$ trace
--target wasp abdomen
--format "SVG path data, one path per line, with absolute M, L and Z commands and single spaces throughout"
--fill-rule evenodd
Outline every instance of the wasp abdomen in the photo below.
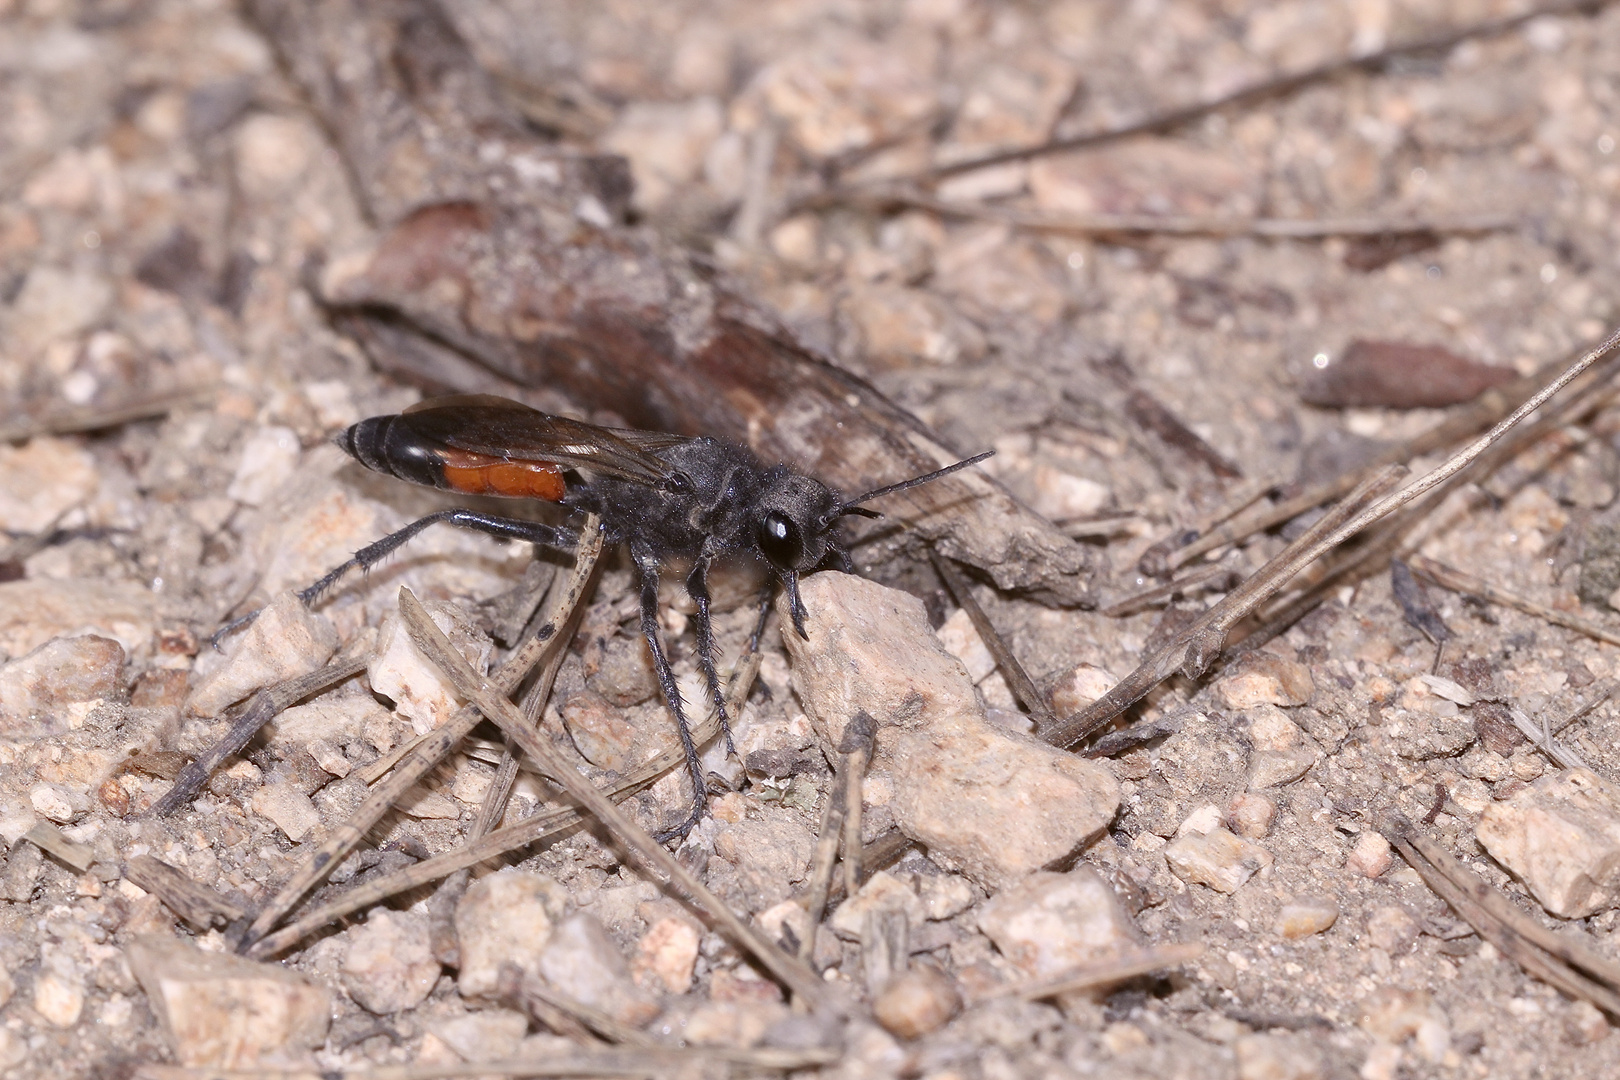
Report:
M 338 439 L 338 445 L 367 468 L 415 483 L 468 494 L 561 501 L 567 491 L 562 468 L 557 463 L 537 460 L 507 459 L 429 443 L 394 415 L 367 419 L 348 428 Z

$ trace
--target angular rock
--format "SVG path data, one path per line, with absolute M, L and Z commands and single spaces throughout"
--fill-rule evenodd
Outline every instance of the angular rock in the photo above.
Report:
M 1384 904 L 1375 907 L 1368 916 L 1366 929 L 1367 937 L 1372 943 L 1392 956 L 1403 955 L 1415 945 L 1421 930 L 1414 916 L 1399 904 Z
M 372 690 L 394 701 L 396 714 L 409 720 L 419 736 L 443 724 L 462 702 L 449 682 L 412 642 L 396 610 L 383 618 L 374 655 L 366 670 Z M 448 637 L 459 653 L 480 673 L 486 672 L 493 645 L 489 637 L 476 627 L 460 608 L 442 601 L 426 600 L 423 604 L 437 627 Z
M 594 636 L 587 640 L 583 653 L 585 679 L 587 687 L 613 705 L 623 708 L 648 700 L 658 693 L 658 686 L 645 640 L 639 636 L 615 634 L 611 636 Z
M 434 1022 L 429 1027 L 430 1032 L 442 1041 L 464 1061 L 475 1063 L 503 1060 L 516 1055 L 527 1032 L 528 1019 L 520 1013 L 506 1009 L 493 1008 Z
M 770 816 L 727 824 L 718 830 L 714 843 L 714 855 L 734 868 L 744 904 L 749 911 L 762 911 L 787 898 L 794 884 L 804 879 L 814 850 L 815 838 L 808 829 L 796 819 L 783 815 Z
M 1366 878 L 1378 878 L 1392 865 L 1391 844 L 1377 831 L 1368 830 L 1361 834 L 1346 860 L 1346 868 Z
M 1395 745 L 1396 752 L 1402 757 L 1414 760 L 1427 760 L 1444 757 L 1452 757 L 1463 753 L 1477 738 L 1475 726 L 1466 716 L 1443 716 L 1396 709 L 1387 714 L 1384 729 Z
M 279 426 L 267 426 L 255 430 L 244 442 L 239 466 L 225 493 L 232 499 L 256 507 L 268 502 L 280 487 L 294 476 L 303 451 L 297 433 L 290 428 Z
M 761 1043 L 773 1026 L 787 1019 L 789 1015 L 787 1006 L 779 1002 L 743 1001 L 706 1001 L 698 1004 L 687 1019 L 682 1036 L 692 1046 L 754 1047 Z
M 340 744 L 365 732 L 368 724 L 385 723 L 392 721 L 392 714 L 368 693 L 346 695 L 330 694 L 283 711 L 264 729 L 264 738 L 271 747 L 283 751 L 310 745 L 320 739 Z
M 1334 925 L 1340 913 L 1338 903 L 1330 897 L 1322 896 L 1299 897 L 1283 905 L 1278 914 L 1276 924 L 1278 931 L 1285 939 L 1294 940 L 1326 931 Z
M 1100 698 L 1119 681 L 1106 669 L 1087 663 L 1081 663 L 1063 674 L 1055 681 L 1050 692 L 1050 703 L 1055 714 L 1060 717 L 1071 716 Z
M 1226 818 L 1233 832 L 1240 836 L 1253 840 L 1261 839 L 1269 834 L 1276 815 L 1276 805 L 1268 796 L 1252 793 L 1244 793 L 1234 798 L 1228 808 Z
M 639 1028 L 658 1014 L 661 1008 L 658 998 L 633 982 L 629 965 L 597 920 L 588 914 L 574 913 L 557 924 L 539 957 L 538 970 L 547 983 L 573 1000 L 606 1013 L 622 1023 Z
M 412 1008 L 423 1001 L 432 990 L 440 974 L 440 964 L 433 954 L 429 922 L 426 915 L 414 912 L 395 912 L 380 906 L 374 909 L 363 926 L 351 931 L 341 970 L 344 987 L 355 1001 L 370 1012 L 380 1015 L 388 1015 Z
M 75 1025 L 81 1016 L 85 1000 L 85 989 L 82 977 L 73 969 L 71 964 L 50 966 L 43 969 L 35 980 L 32 1003 L 35 1011 L 48 1023 L 57 1028 L 69 1028 Z M 64 966 L 69 970 L 59 970 Z
M 460 963 L 457 986 L 464 997 L 487 997 L 498 993 L 500 967 L 509 962 L 526 974 L 540 971 L 540 958 L 556 925 L 564 918 L 568 892 L 555 881 L 541 875 L 515 871 L 502 871 L 474 881 L 456 907 L 454 923 L 459 941 Z
M 34 534 L 50 529 L 65 512 L 90 500 L 99 488 L 99 471 L 94 457 L 76 442 L 52 437 L 36 437 L 21 446 L 0 445 L 0 521 L 13 533 Z
M 289 782 L 266 784 L 253 793 L 251 804 L 254 812 L 271 821 L 294 843 L 300 842 L 322 823 L 320 815 L 311 798 Z
M 1177 838 L 1164 848 L 1164 855 L 1171 870 L 1188 883 L 1205 885 L 1221 893 L 1233 893 L 1259 871 L 1272 865 L 1274 858 L 1265 848 L 1237 836 L 1224 828 L 1216 828 L 1206 833 L 1190 832 Z
M 1620 904 L 1620 788 L 1584 768 L 1546 775 L 1506 801 L 1487 806 L 1476 828 L 1476 837 L 1489 854 L 1521 880 L 1549 912 L 1562 918 L 1582 918 Z
M 22 657 L 54 638 L 71 637 L 93 634 L 118 641 L 128 656 L 144 656 L 149 654 L 157 621 L 156 598 L 147 588 L 127 582 L 76 579 L 60 580 L 23 580 L 0 583 L 0 652 L 9 657 Z
M 1141 948 L 1141 937 L 1110 886 L 1093 870 L 1083 865 L 1067 873 L 1037 872 L 990 898 L 979 911 L 977 924 L 1013 966 L 1029 977 L 1051 977 L 1074 968 L 1128 956 Z
M 325 617 L 309 610 L 294 594 L 284 593 L 258 616 L 239 637 L 224 664 L 202 679 L 193 690 L 185 708 L 194 715 L 212 716 L 264 686 L 314 671 L 331 658 L 338 645 L 337 631 Z
M 102 701 L 114 697 L 122 689 L 125 652 L 115 640 L 93 635 L 53 639 L 24 656 L 0 666 L 0 738 L 19 739 L 58 735 L 82 725 L 90 710 Z
M 911 886 L 885 871 L 877 871 L 861 886 L 854 897 L 845 900 L 827 922 L 835 932 L 849 940 L 858 941 L 865 932 L 870 918 L 875 913 L 893 911 L 903 912 L 912 928 L 921 925 L 927 916 L 922 900 Z
M 886 1030 L 900 1038 L 914 1039 L 937 1029 L 950 1020 L 962 1008 L 962 998 L 954 983 L 947 975 L 931 964 L 919 964 L 892 979 L 879 993 L 872 1004 L 873 1015 Z
M 574 746 L 585 759 L 595 766 L 622 774 L 664 749 L 674 745 L 676 736 L 671 725 L 660 717 L 648 717 L 643 710 L 629 710 L 616 706 L 587 687 L 568 698 L 559 710 Z
M 970 908 L 977 898 L 975 891 L 965 878 L 954 874 L 920 875 L 917 880 L 917 891 L 924 908 L 926 918 L 930 920 L 943 920 L 951 918 Z
M 889 773 L 895 790 L 890 805 L 901 830 L 927 847 L 932 858 L 993 890 L 1080 848 L 1104 828 L 1119 805 L 1118 784 L 1105 767 L 989 724 L 980 713 L 969 674 L 932 633 L 920 600 L 851 575 L 822 572 L 802 582 L 809 638 L 787 635 L 793 685 L 827 751 L 834 752 L 849 720 L 862 708 L 878 721 L 873 770 Z
M 1249 786 L 1252 791 L 1258 791 L 1282 786 L 1298 780 L 1306 774 L 1316 762 L 1318 754 L 1314 748 L 1297 746 L 1286 750 L 1258 750 L 1251 755 L 1249 765 Z
M 1316 689 L 1309 670 L 1304 664 L 1269 653 L 1259 652 L 1250 654 L 1216 682 L 1214 690 L 1228 708 L 1241 711 L 1267 704 L 1279 706 L 1298 706 L 1308 702 Z
M 632 968 L 638 984 L 649 985 L 648 979 L 655 978 L 671 994 L 685 994 L 690 988 L 700 943 L 700 934 L 689 920 L 676 917 L 666 917 L 653 924 L 639 942 Z
M 281 965 L 257 963 L 231 955 L 207 952 L 175 939 L 146 934 L 125 946 L 129 964 L 164 1028 L 179 1062 L 190 1067 L 237 1068 L 282 1064 L 297 1066 L 311 1065 L 310 1051 L 324 1045 L 332 1013 L 332 991 Z

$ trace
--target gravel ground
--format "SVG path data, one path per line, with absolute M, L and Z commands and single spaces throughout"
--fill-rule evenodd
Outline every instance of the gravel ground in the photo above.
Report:
M 223 655 L 206 646 L 220 622 L 315 578 L 356 548 L 443 501 L 359 470 L 327 441 L 342 426 L 411 404 L 421 391 L 382 378 L 309 293 L 311 259 L 339 260 L 375 239 L 343 163 L 255 27 L 216 0 L 0 1 L 0 416 L 54 429 L 0 449 L 0 834 L 0 1065 L 10 1076 L 127 1075 L 146 1064 L 434 1065 L 563 1054 L 594 1037 L 537 999 L 542 990 L 588 1004 L 602 1023 L 706 1047 L 802 1047 L 805 1024 L 742 952 L 589 831 L 480 867 L 464 895 L 422 888 L 308 938 L 273 967 L 232 967 L 225 930 L 183 923 L 127 870 L 141 855 L 163 860 L 239 913 L 260 906 L 365 796 L 367 767 L 447 718 L 451 693 L 407 656 L 310 699 L 224 764 L 189 808 L 145 817 L 184 763 L 225 734 L 224 707 L 258 686 L 390 633 L 399 585 L 410 585 L 474 660 L 502 656 L 501 605 L 533 563 L 528 547 L 437 529 L 309 615 L 287 604 Z M 976 211 L 947 216 L 810 195 L 1132 120 L 1312 65 L 1523 10 L 1494 0 L 990 4 L 965 0 L 478 3 L 451 12 L 479 59 L 548 131 L 631 160 L 639 222 L 689 243 L 815 347 L 868 379 L 964 452 L 996 448 L 990 470 L 1039 513 L 1093 535 L 1105 605 L 1147 586 L 1136 561 L 1159 537 L 1198 525 L 1246 479 L 1318 481 L 1435 425 L 1445 408 L 1304 403 L 1359 341 L 1441 347 L 1395 366 L 1454 363 L 1467 379 L 1526 374 L 1599 341 L 1616 319 L 1613 209 L 1620 187 L 1620 13 L 1602 4 L 1229 108 L 1161 134 L 959 173 L 932 194 Z M 1399 809 L 1532 918 L 1612 951 L 1620 907 L 1620 714 L 1601 701 L 1558 736 L 1591 771 L 1562 770 L 1512 726 L 1511 709 L 1551 726 L 1614 689 L 1616 649 L 1533 616 L 1428 587 L 1444 648 L 1411 623 L 1385 571 L 1345 585 L 1280 637 L 1202 682 L 1172 679 L 1127 715 L 1162 734 L 1111 759 L 1062 756 L 1025 736 L 1031 726 L 963 613 L 925 570 L 860 567 L 917 598 L 827 573 L 807 582 L 810 640 L 766 639 L 759 683 L 737 728 L 741 762 L 711 751 L 710 818 L 677 850 L 720 898 L 773 934 L 809 940 L 809 962 L 858 1008 L 827 1076 L 1588 1077 L 1620 1073 L 1620 1044 L 1600 1010 L 1560 994 L 1475 935 L 1375 833 L 1380 814 Z M 1595 406 L 1427 514 L 1412 549 L 1555 609 L 1611 627 L 1620 409 Z M 610 556 L 542 724 L 557 747 L 604 781 L 674 744 L 637 632 L 630 569 Z M 1063 708 L 1094 698 L 1209 595 L 1124 616 L 1046 607 L 978 586 L 975 594 L 1038 685 Z M 852 702 L 879 720 L 862 829 L 922 839 L 812 931 L 799 907 Z M 316 901 L 462 844 L 495 773 L 489 751 L 465 747 L 427 778 L 338 870 Z M 995 219 L 1007 209 L 1046 214 L 1418 221 L 1438 226 L 1421 243 L 1035 231 Z M 1026 1002 L 996 989 L 1176 942 L 1202 944 L 1201 955 L 1116 985 Z M 1117 406 L 1122 379 L 1178 416 L 1214 453 L 1163 440 Z M 755 582 L 744 573 L 716 584 L 721 653 L 743 649 Z M 664 628 L 680 676 L 698 690 L 690 599 L 670 588 Z M 687 794 L 679 769 L 625 805 L 648 828 L 678 820 Z M 1245 572 L 1281 550 L 1293 524 L 1219 556 Z M 514 824 L 556 795 L 523 773 L 504 820 Z M 81 848 L 82 866 L 21 838 L 43 820 Z M 541 990 L 502 985 L 503 959 Z

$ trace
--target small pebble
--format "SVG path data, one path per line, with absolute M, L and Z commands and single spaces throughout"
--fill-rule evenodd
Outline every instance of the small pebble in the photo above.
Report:
M 1276 926 L 1279 932 L 1285 939 L 1293 940 L 1324 932 L 1333 926 L 1340 914 L 1337 902 L 1328 897 L 1300 897 L 1282 906 L 1278 914 Z
M 414 645 L 397 611 L 389 611 L 379 628 L 377 646 L 366 671 L 372 690 L 394 701 L 396 714 L 410 721 L 419 736 L 443 724 L 462 702 L 444 675 Z M 493 643 L 458 606 L 435 599 L 422 602 L 435 625 L 447 636 L 457 651 L 480 673 L 486 671 Z
M 891 980 L 872 1002 L 873 1015 L 886 1030 L 900 1038 L 914 1039 L 937 1029 L 950 1020 L 962 1008 L 962 998 L 953 981 L 936 967 L 928 964 L 918 964 Z
M 552 935 L 554 925 L 563 918 L 568 899 L 566 889 L 551 879 L 541 875 L 512 870 L 489 875 L 473 882 L 458 904 L 453 918 L 461 952 L 457 986 L 464 997 L 486 997 L 497 993 L 501 965 L 512 962 L 525 974 L 539 971 L 540 955 Z
M 30 791 L 30 801 L 35 811 L 42 816 L 60 824 L 70 823 L 88 811 L 89 803 L 87 795 L 61 784 L 43 782 L 33 785 Z
M 1602 1012 L 1589 1002 L 1583 1000 L 1571 1003 L 1567 1027 L 1572 1041 L 1581 1045 L 1587 1045 L 1601 1041 L 1609 1034 L 1611 1027 L 1607 1018 Z
M 1259 871 L 1272 865 L 1274 857 L 1266 849 L 1223 828 L 1218 828 L 1206 833 L 1179 836 L 1164 848 L 1164 855 L 1171 870 L 1179 877 L 1191 884 L 1201 884 L 1223 893 L 1233 893 Z
M 1374 944 L 1392 956 L 1402 955 L 1414 946 L 1421 931 L 1420 926 L 1409 912 L 1401 905 L 1385 904 L 1374 908 L 1367 919 L 1367 937 Z
M 1251 654 L 1215 683 L 1215 692 L 1229 709 L 1242 712 L 1264 704 L 1280 706 L 1296 706 L 1308 703 L 1315 689 L 1309 670 L 1298 662 L 1268 653 Z
M 841 904 L 828 921 L 828 925 L 837 933 L 848 940 L 857 941 L 861 939 L 871 914 L 884 911 L 899 911 L 905 914 L 910 925 L 919 926 L 927 916 L 923 902 L 911 886 L 885 871 L 877 871 L 861 886 L 856 895 Z
M 1366 878 L 1377 878 L 1389 869 L 1392 863 L 1391 845 L 1379 832 L 1368 830 L 1361 833 L 1346 860 L 1346 868 Z
M 76 973 L 48 969 L 41 972 L 34 984 L 33 1008 L 48 1023 L 59 1028 L 69 1028 L 78 1022 L 84 1006 L 85 992 L 83 983 Z
M 310 797 L 289 783 L 271 783 L 261 787 L 253 794 L 251 804 L 255 813 L 273 822 L 294 843 L 300 842 L 321 824 L 320 815 Z
M 61 734 L 81 726 L 92 707 L 116 696 L 122 688 L 126 653 L 116 640 L 92 635 L 54 638 L 31 652 L 0 666 L 0 738 L 29 739 Z
M 971 907 L 976 898 L 975 890 L 965 878 L 955 874 L 919 875 L 916 887 L 928 920 L 942 920 L 949 919 Z
M 608 1014 L 621 1023 L 640 1028 L 658 1014 L 661 1008 L 658 996 L 636 985 L 632 978 L 630 967 L 599 921 L 586 913 L 574 913 L 556 925 L 538 958 L 538 971 L 550 985 L 573 1000 Z
M 655 977 L 669 993 L 684 994 L 690 989 L 700 942 L 700 934 L 690 921 L 675 917 L 666 917 L 653 924 L 639 942 L 632 968 L 639 984 L 648 985 L 647 976 Z
M 433 955 L 427 916 L 414 912 L 393 912 L 384 906 L 372 910 L 364 925 L 351 931 L 341 970 L 344 987 L 355 1001 L 370 1012 L 380 1015 L 388 1015 L 412 1008 L 421 1003 L 433 989 L 440 972 L 440 965 Z
M 509 1009 L 485 1008 L 477 1012 L 432 1022 L 429 1031 L 466 1062 L 476 1063 L 502 1060 L 516 1055 L 527 1031 L 528 1019 L 522 1014 Z
M 1237 1060 L 1239 1080 L 1321 1080 L 1326 1075 L 1320 1051 L 1306 1039 L 1295 1035 L 1250 1034 L 1239 1037 L 1232 1046 Z
M 1226 817 L 1233 832 L 1240 836 L 1253 840 L 1263 839 L 1269 834 L 1276 816 L 1276 804 L 1267 796 L 1251 792 L 1237 795 L 1229 805 Z
M 1066 873 L 1038 872 L 992 896 L 978 911 L 977 923 L 1008 961 L 1026 977 L 1053 976 L 1077 967 L 1108 960 L 1139 950 L 1140 935 L 1111 887 L 1090 866 L 1080 866 Z
M 1073 715 L 1100 698 L 1119 681 L 1108 670 L 1083 662 L 1060 676 L 1054 684 L 1050 695 L 1053 712 L 1060 717 Z

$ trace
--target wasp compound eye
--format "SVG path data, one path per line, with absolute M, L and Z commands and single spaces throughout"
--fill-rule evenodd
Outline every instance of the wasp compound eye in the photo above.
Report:
M 758 526 L 757 544 L 760 550 L 773 565 L 780 569 L 797 569 L 804 555 L 804 539 L 799 526 L 783 514 L 770 512 L 761 519 Z

